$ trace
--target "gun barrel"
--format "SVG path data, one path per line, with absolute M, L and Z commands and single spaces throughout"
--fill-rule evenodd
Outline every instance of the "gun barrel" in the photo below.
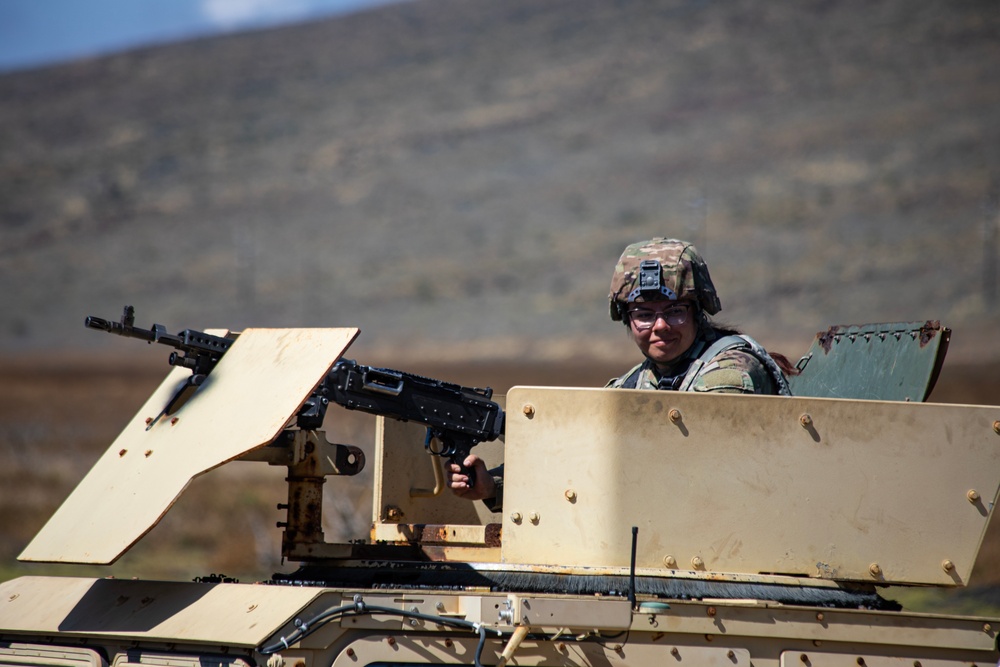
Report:
M 110 321 L 94 316 L 87 316 L 85 320 L 85 327 L 108 331 L 112 331 L 112 324 Z
M 121 322 L 116 322 L 89 315 L 85 320 L 85 326 L 122 336 L 167 345 L 179 351 L 171 354 L 169 361 L 170 365 L 181 366 L 201 375 L 208 374 L 233 343 L 232 339 L 213 335 L 192 329 L 186 329 L 175 335 L 169 334 L 162 324 L 154 324 L 150 330 L 134 326 L 134 308 L 126 305 Z
M 143 329 L 135 327 L 93 316 L 88 316 L 85 320 L 85 327 L 92 328 L 127 337 L 136 338 L 150 342 L 155 341 L 155 335 L 153 331 Z

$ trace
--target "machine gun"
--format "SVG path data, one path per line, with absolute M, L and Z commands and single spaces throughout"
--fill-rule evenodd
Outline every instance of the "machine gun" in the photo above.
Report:
M 474 472 L 463 465 L 472 448 L 481 442 L 495 440 L 504 433 L 504 410 L 492 399 L 492 389 L 466 387 L 396 370 L 363 366 L 351 360 L 339 360 L 296 414 L 296 425 L 302 430 L 320 429 L 330 400 L 346 408 L 425 425 L 428 429 L 424 447 L 430 452 L 447 458 L 460 466 L 469 479 L 470 487 L 475 481 Z M 125 306 L 120 323 L 91 316 L 86 317 L 85 326 L 115 334 L 168 345 L 177 349 L 168 358 L 171 365 L 192 369 L 192 375 L 167 404 L 160 416 L 174 414 L 195 392 L 235 340 L 216 336 L 188 328 L 175 335 L 169 334 L 163 325 L 155 324 L 148 330 L 134 326 L 135 312 L 133 306 Z M 159 416 L 147 428 L 152 428 Z

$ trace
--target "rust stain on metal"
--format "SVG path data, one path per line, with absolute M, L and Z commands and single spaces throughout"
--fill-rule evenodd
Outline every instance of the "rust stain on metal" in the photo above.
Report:
M 491 523 L 486 525 L 485 534 L 485 545 L 488 547 L 501 547 L 502 524 L 498 523 Z
M 939 332 L 941 327 L 940 321 L 934 320 L 928 320 L 921 328 L 919 332 L 919 344 L 921 348 L 925 347 L 928 343 L 932 341 Z
M 442 543 L 447 543 L 449 540 L 449 532 L 446 526 L 440 525 L 433 525 L 429 526 L 424 526 L 421 537 L 421 541 L 425 542 Z
M 295 484 L 290 486 L 289 509 L 288 515 L 290 526 L 296 534 L 314 536 L 322 533 L 322 506 L 317 497 L 309 488 L 301 484 Z
M 414 530 L 419 530 L 418 541 L 425 544 L 468 544 L 468 536 L 456 534 L 455 530 L 448 525 L 428 524 L 430 525 L 413 525 Z M 482 545 L 489 547 L 500 547 L 501 523 L 492 523 L 485 526 Z M 478 541 L 472 544 L 480 544 Z
M 834 325 L 824 332 L 818 333 L 816 339 L 820 346 L 824 351 L 824 353 L 829 353 L 834 342 L 838 331 L 841 327 L 841 325 Z

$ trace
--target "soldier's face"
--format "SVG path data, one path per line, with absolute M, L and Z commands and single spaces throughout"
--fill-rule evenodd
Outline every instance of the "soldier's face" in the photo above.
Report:
M 688 305 L 688 317 L 683 324 L 670 325 L 665 317 L 657 317 L 650 328 L 640 328 L 630 317 L 630 326 L 635 342 L 644 355 L 658 365 L 666 365 L 674 361 L 690 348 L 697 335 L 696 310 L 690 302 L 683 301 L 679 303 Z M 641 305 L 644 308 L 657 311 L 667 311 L 676 302 L 656 301 Z

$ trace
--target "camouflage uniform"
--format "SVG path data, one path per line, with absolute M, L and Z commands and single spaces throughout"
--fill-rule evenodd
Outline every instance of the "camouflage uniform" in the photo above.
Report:
M 742 350 L 733 349 L 722 352 L 709 360 L 695 377 L 687 390 L 698 392 L 760 394 L 778 394 L 779 389 L 775 380 L 763 362 L 753 354 Z M 637 365 L 620 377 L 611 379 L 605 387 L 612 388 L 661 389 L 669 390 L 678 389 L 692 363 L 710 345 L 705 336 L 700 336 L 688 351 L 674 363 L 667 373 L 663 373 L 648 359 Z M 713 340 L 718 338 L 720 332 L 712 329 Z

